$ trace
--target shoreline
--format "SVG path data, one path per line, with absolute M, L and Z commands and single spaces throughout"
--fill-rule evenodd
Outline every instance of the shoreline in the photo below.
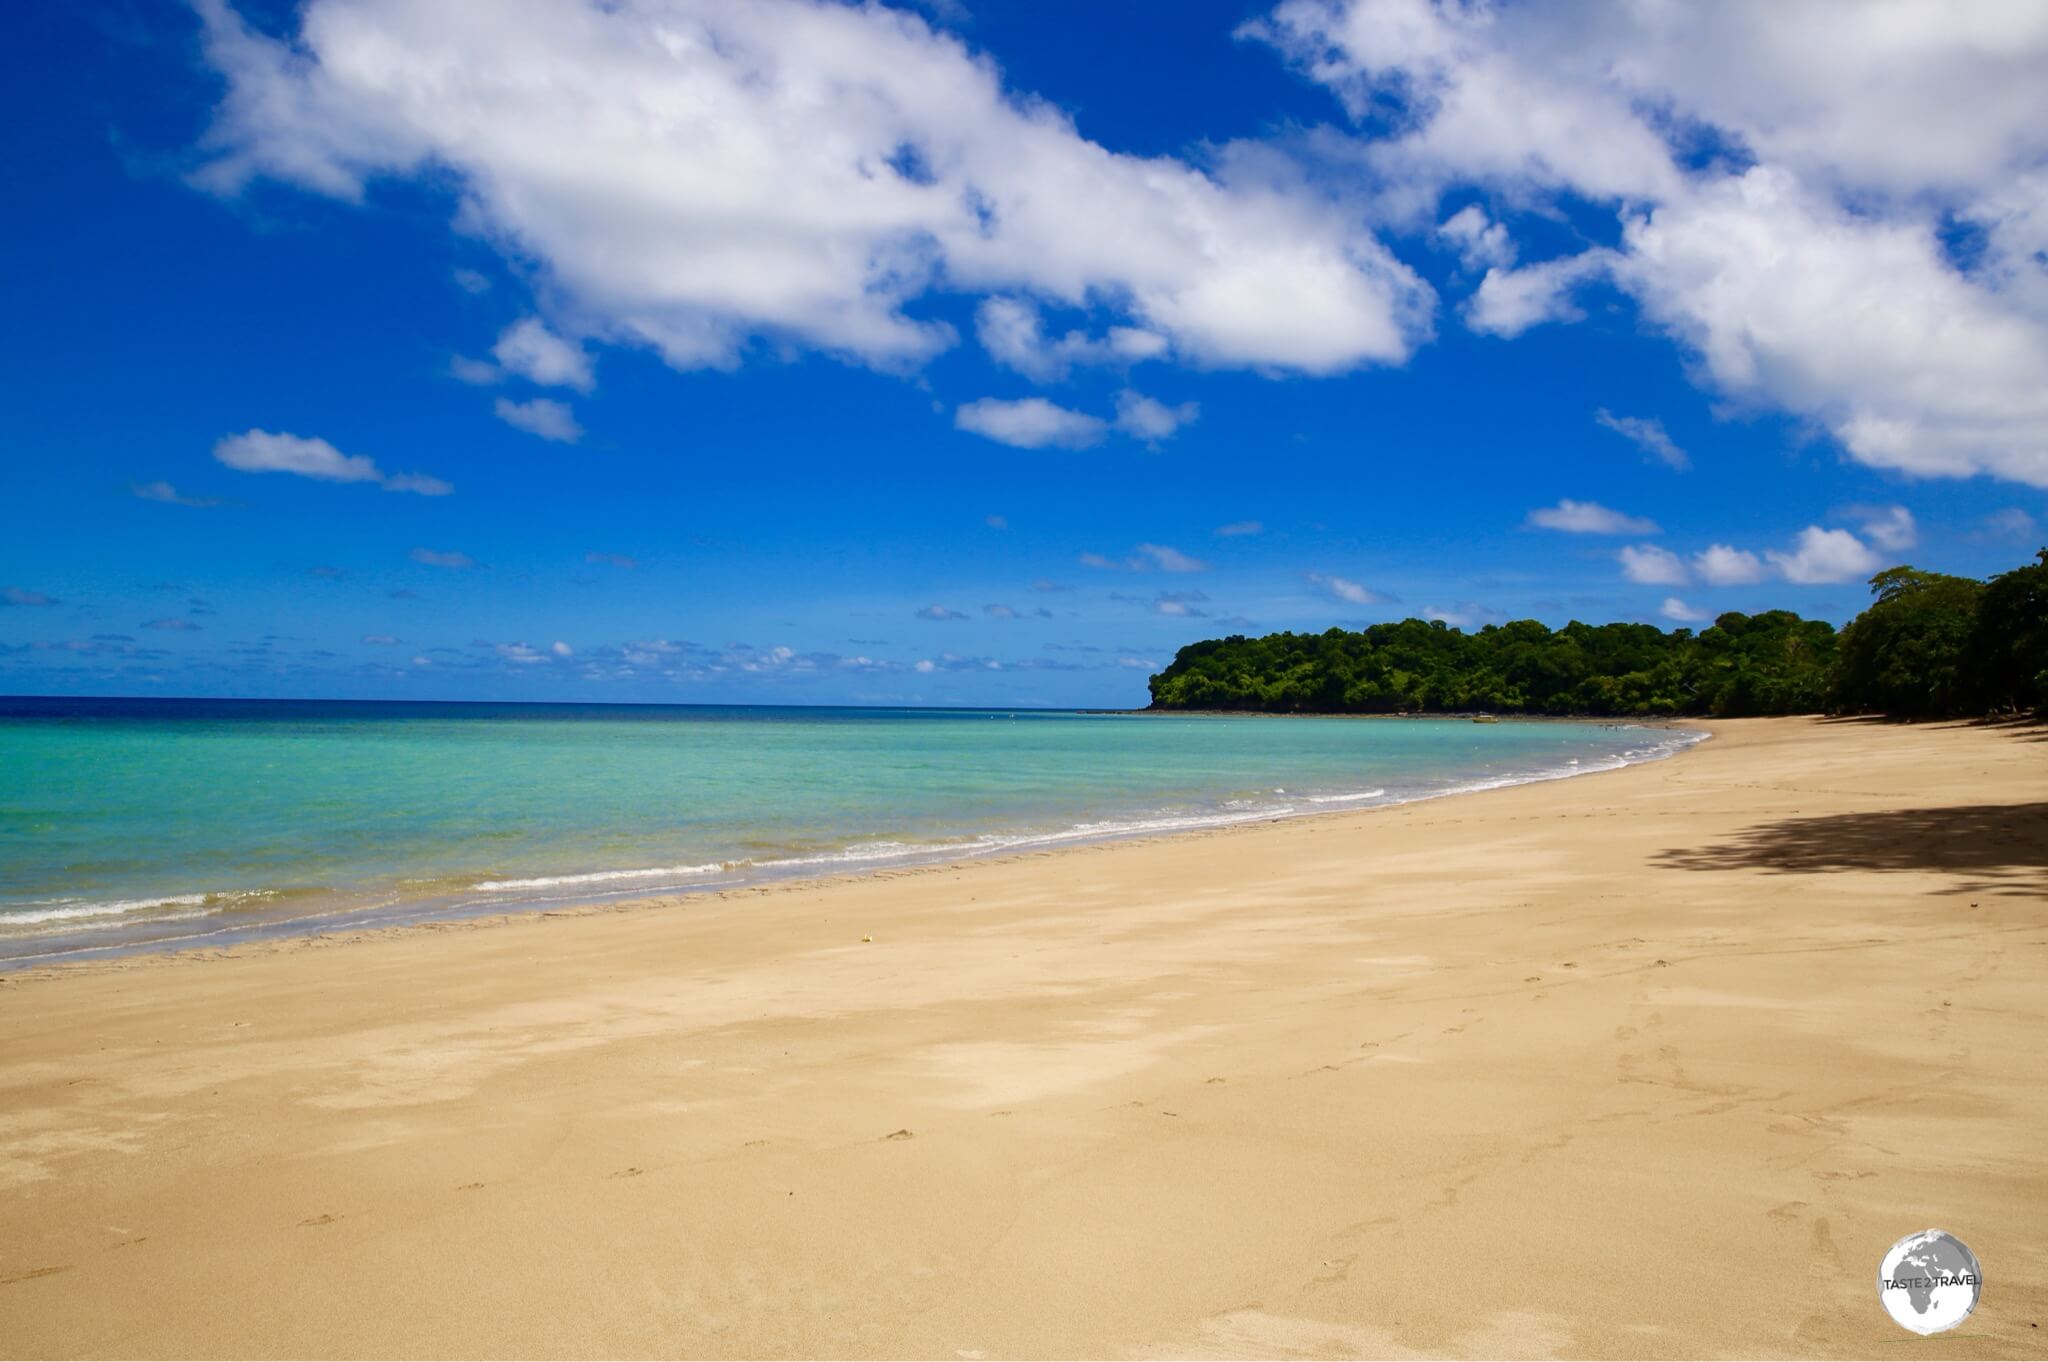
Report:
M 254 920 L 255 909 L 222 909 L 108 924 L 108 935 L 183 920 L 203 929 L 186 935 L 81 945 L 56 953 L 0 955 L 0 981 L 159 956 L 204 956 L 292 941 L 397 931 L 442 929 L 459 924 L 486 926 L 522 916 L 641 909 L 784 887 L 810 887 L 879 874 L 948 867 L 1127 842 L 1142 842 L 1347 813 L 1359 813 L 1607 773 L 1682 756 L 1713 736 L 1703 720 L 1597 721 L 1604 727 L 1692 733 L 1683 743 L 1608 766 L 1552 768 L 1536 774 L 1388 797 L 1385 789 L 1307 798 L 1343 807 L 1273 809 L 1179 820 L 1183 825 L 1161 828 L 1138 816 L 1100 831 L 1069 830 L 1031 835 L 984 831 L 980 838 L 1013 838 L 1009 844 L 974 850 L 944 843 L 846 863 L 846 868 L 818 873 L 766 863 L 727 864 L 719 868 L 727 876 L 650 891 L 625 887 L 607 893 L 592 886 L 586 898 L 574 890 L 556 899 L 538 895 L 490 903 L 458 902 L 451 892 L 411 900 L 337 906 L 298 916 Z M 191 892 L 147 899 L 153 904 L 201 904 L 213 898 L 261 899 L 280 890 Z M 556 884 L 528 883 L 549 888 L 630 878 L 643 872 L 630 870 L 564 874 Z M 1438 719 L 1457 716 L 1296 715 L 1291 717 Z M 65 940 L 61 933 L 13 937 L 9 944 Z M 1594 723 L 1541 717 L 1513 722 Z M 460 892 L 475 893 L 487 887 L 477 883 Z M 239 922 L 231 916 L 239 910 L 252 916 Z
M 1261 1356 L 2033 1356 L 2048 1303 L 2048 1149 L 2048 779 L 2036 737 L 1950 725 L 1907 727 L 1725 721 L 1686 757 L 1457 798 L 750 890 L 674 913 L 602 908 L 233 951 L 12 976 L 0 989 L 0 1085 L 11 1097 L 0 1131 L 0 1355 Z M 1961 1237 L 1984 1265 L 1985 1299 L 1961 1331 L 1920 1340 L 1890 1322 L 1871 1285 L 1885 1248 L 1931 1223 Z

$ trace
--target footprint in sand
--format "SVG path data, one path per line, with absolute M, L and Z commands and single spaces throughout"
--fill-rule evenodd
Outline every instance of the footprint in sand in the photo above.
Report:
M 324 1213 L 318 1216 L 298 1221 L 298 1227 L 309 1227 L 322 1226 L 338 1222 L 345 1217 Z
M 886 1141 L 908 1140 L 915 1138 L 914 1133 L 907 1129 L 900 1129 L 881 1138 Z
M 631 1166 L 625 1169 L 619 1170 L 607 1176 L 612 1179 L 629 1178 L 642 1176 L 643 1170 L 636 1166 Z
M 485 1185 L 483 1182 L 478 1181 L 460 1185 L 455 1189 L 459 1191 L 466 1191 L 482 1189 Z
M 54 1275 L 71 1270 L 73 1265 L 66 1264 L 36 1268 L 16 1275 L 0 1278 L 0 1285 L 8 1285 Z

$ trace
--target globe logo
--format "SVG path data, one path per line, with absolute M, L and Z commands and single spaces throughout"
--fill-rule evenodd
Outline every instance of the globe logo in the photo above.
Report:
M 1903 1237 L 1884 1255 L 1876 1278 L 1881 1303 L 1890 1316 L 1903 1327 L 1924 1336 L 1954 1328 L 1970 1315 L 1978 1303 L 1982 1285 L 1981 1271 L 1973 1253 L 1962 1241 L 1942 1230 L 1930 1229 Z

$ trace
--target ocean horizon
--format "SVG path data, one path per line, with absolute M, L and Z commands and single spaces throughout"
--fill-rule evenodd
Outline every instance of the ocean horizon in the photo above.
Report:
M 0 969 L 139 951 L 228 945 L 255 937 L 345 930 L 711 890 L 1392 804 L 1608 769 L 1677 752 L 1699 734 L 1629 722 L 1551 721 L 1481 725 L 1445 718 L 1303 723 L 1293 716 L 1173 715 L 1115 711 L 465 702 L 0 697 Z

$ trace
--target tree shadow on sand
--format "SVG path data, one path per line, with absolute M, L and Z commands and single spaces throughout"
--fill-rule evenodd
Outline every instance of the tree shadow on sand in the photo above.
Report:
M 1777 873 L 1813 874 L 1846 871 L 1915 871 L 1954 875 L 1962 881 L 1945 893 L 2039 894 L 2048 891 L 2048 801 L 1804 817 L 1754 825 L 1717 845 L 1666 850 L 1652 859 L 1663 868 L 1691 870 L 1759 869 Z

